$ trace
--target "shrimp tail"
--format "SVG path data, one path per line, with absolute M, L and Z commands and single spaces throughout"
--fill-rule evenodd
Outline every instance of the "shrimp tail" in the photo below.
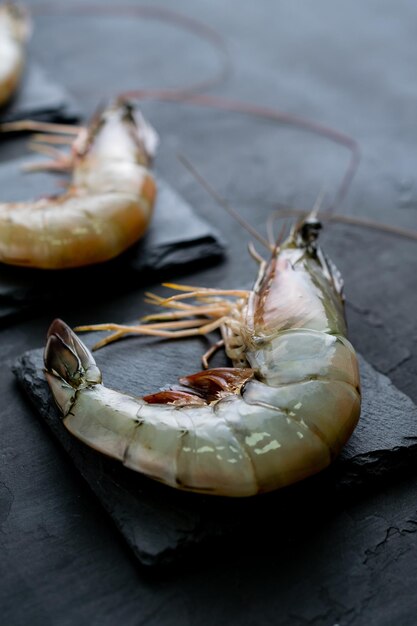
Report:
M 66 324 L 61 319 L 55 319 L 48 330 L 46 346 L 44 356 L 45 374 L 52 391 L 55 401 L 65 417 L 68 414 L 75 399 L 77 390 L 101 383 L 102 379 L 101 373 L 91 353 Z

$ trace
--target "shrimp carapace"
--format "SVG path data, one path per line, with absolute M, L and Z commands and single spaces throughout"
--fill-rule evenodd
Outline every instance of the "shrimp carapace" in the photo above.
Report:
M 147 229 L 151 219 L 156 195 L 156 184 L 150 168 L 158 140 L 156 133 L 139 112 L 134 111 L 129 103 L 119 100 L 96 115 L 88 128 L 82 128 L 74 131 L 75 137 L 69 157 L 52 147 L 48 149 L 54 156 L 54 160 L 37 165 L 32 169 L 72 170 L 72 177 L 68 188 L 63 194 L 34 201 L 0 204 L 0 261 L 8 264 L 47 269 L 73 268 L 107 261 L 119 255 L 140 239 Z M 23 128 L 27 128 L 24 123 L 15 123 Z
M 0 107 L 8 102 L 18 87 L 23 71 L 25 63 L 26 49 L 26 42 L 30 33 L 30 22 L 27 10 L 20 5 L 10 1 L 0 4 Z
M 180 385 L 138 399 L 104 387 L 93 357 L 72 331 L 61 321 L 54 322 L 49 332 L 45 355 L 47 378 L 68 430 L 91 447 L 121 461 L 128 467 L 176 488 L 225 496 L 249 496 L 287 486 L 323 470 L 337 455 L 352 433 L 360 415 L 360 390 L 358 364 L 354 349 L 346 338 L 341 277 L 335 267 L 317 246 L 318 225 L 305 221 L 293 229 L 288 239 L 276 247 L 269 263 L 262 263 L 253 291 L 221 290 L 171 285 L 183 292 L 170 298 L 149 297 L 171 311 L 149 316 L 138 328 L 114 324 L 83 327 L 78 330 L 112 330 L 111 341 L 131 333 L 157 335 L 170 338 L 203 335 L 218 329 L 233 367 L 208 370 L 180 378 Z

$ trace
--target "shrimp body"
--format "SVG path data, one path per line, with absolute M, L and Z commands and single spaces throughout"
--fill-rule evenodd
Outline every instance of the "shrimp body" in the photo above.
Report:
M 26 12 L 16 5 L 11 2 L 6 2 L 0 6 L 0 106 L 4 105 L 10 98 L 16 89 L 21 77 L 24 67 L 26 43 L 29 32 L 29 21 Z
M 81 129 L 73 144 L 71 157 L 57 164 L 56 169 L 72 169 L 72 181 L 64 194 L 33 201 L 0 204 L 0 261 L 8 264 L 49 269 L 73 268 L 106 261 L 119 255 L 139 239 L 147 229 L 152 215 L 156 192 L 155 181 L 149 169 L 157 142 L 156 133 L 138 112 L 133 114 L 131 107 L 125 102 L 119 102 L 106 109 L 94 119 L 88 129 Z
M 354 350 L 346 338 L 340 275 L 312 241 L 312 229 L 307 222 L 295 230 L 260 273 L 254 289 L 221 314 L 221 330 L 228 355 L 235 367 L 208 370 L 180 379 L 182 386 L 137 399 L 104 387 L 93 357 L 72 331 L 58 319 L 51 326 L 45 354 L 46 376 L 67 430 L 92 447 L 121 461 L 128 467 L 176 488 L 226 496 L 249 496 L 283 487 L 316 473 L 328 466 L 351 435 L 360 414 L 359 372 Z M 205 311 L 210 297 L 204 297 Z

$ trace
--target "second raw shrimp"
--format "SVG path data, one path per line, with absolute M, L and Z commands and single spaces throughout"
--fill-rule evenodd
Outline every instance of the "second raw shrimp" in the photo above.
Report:
M 74 268 L 107 261 L 119 255 L 141 238 L 147 229 L 151 219 L 156 195 L 156 184 L 150 168 L 158 142 L 157 133 L 127 101 L 119 100 L 95 116 L 88 128 L 55 127 L 74 137 L 71 155 L 67 156 L 54 148 L 46 146 L 44 150 L 54 155 L 54 160 L 44 164 L 36 165 L 31 169 L 72 170 L 72 178 L 69 187 L 64 194 L 32 201 L 0 204 L 0 263 L 46 269 Z M 25 129 L 25 122 L 3 125 L 3 130 Z M 50 125 L 32 124 L 27 129 L 48 129 Z

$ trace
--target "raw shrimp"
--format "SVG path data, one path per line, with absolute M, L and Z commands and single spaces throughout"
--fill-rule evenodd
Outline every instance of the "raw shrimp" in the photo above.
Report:
M 150 169 L 158 139 L 155 131 L 144 119 L 138 111 L 134 111 L 128 102 L 119 100 L 96 116 L 88 128 L 77 129 L 70 158 L 50 146 L 43 146 L 43 150 L 54 155 L 55 161 L 38 165 L 31 169 L 72 170 L 72 181 L 64 194 L 34 201 L 0 204 L 0 261 L 8 264 L 49 269 L 73 268 L 106 261 L 117 256 L 137 241 L 145 232 L 151 219 L 156 193 L 156 185 Z M 54 125 L 19 122 L 3 125 L 3 130 L 56 128 Z M 74 135 L 74 128 L 56 125 L 57 130 Z M 65 142 L 65 138 L 41 136 L 43 141 Z
M 359 372 L 355 351 L 346 338 L 341 276 L 332 262 L 324 256 L 317 243 L 320 222 L 312 215 L 294 227 L 288 239 L 274 249 L 269 263 L 260 260 L 260 270 L 253 291 L 227 291 L 179 286 L 183 293 L 164 300 L 155 296 L 153 300 L 173 310 L 151 316 L 142 326 L 99 325 L 78 330 L 113 330 L 114 334 L 101 343 L 107 343 L 129 333 L 177 337 L 207 334 L 217 328 L 233 367 L 204 370 L 180 379 L 180 386 L 139 398 L 114 391 L 102 385 L 100 372 L 91 354 L 74 333 L 59 319 L 50 326 L 45 353 L 46 377 L 67 429 L 86 444 L 120 461 L 126 466 L 175 488 L 225 496 L 249 496 L 283 487 L 321 471 L 336 457 L 356 426 L 360 412 Z
M 0 5 L 0 107 L 8 101 L 15 91 L 20 81 L 24 66 L 26 47 L 26 43 L 30 30 L 29 21 L 27 12 L 18 5 L 12 2 L 6 2 Z

